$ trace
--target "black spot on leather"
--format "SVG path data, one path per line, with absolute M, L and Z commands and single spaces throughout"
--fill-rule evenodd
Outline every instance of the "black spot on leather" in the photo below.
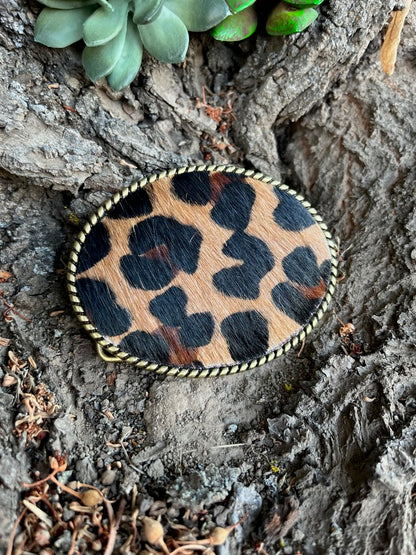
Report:
M 110 238 L 108 230 L 102 222 L 99 222 L 92 227 L 90 233 L 86 237 L 83 247 L 79 255 L 77 267 L 77 273 L 81 273 L 92 267 L 109 253 L 111 246 Z
M 258 311 L 237 312 L 224 319 L 221 324 L 221 330 L 226 340 L 230 354 L 234 361 L 242 362 L 248 360 L 264 355 L 268 348 L 268 343 L 269 337 L 267 320 Z
M 129 237 L 129 244 L 132 254 L 123 256 L 120 261 L 121 269 L 129 284 L 135 287 L 150 290 L 156 290 L 168 285 L 179 269 L 193 275 L 197 268 L 202 237 L 200 232 L 194 227 L 181 224 L 176 219 L 160 216 L 155 216 L 142 221 L 134 226 Z
M 315 224 L 315 221 L 311 215 L 303 205 L 293 196 L 281 190 L 277 185 L 274 189 L 274 192 L 278 198 L 279 203 L 273 214 L 275 220 L 278 225 L 285 230 L 290 231 L 300 231 L 309 227 Z
M 296 284 L 303 285 L 310 287 L 317 286 L 321 281 L 321 275 L 320 270 L 317 264 L 317 258 L 311 247 L 296 247 L 290 254 L 283 258 L 282 265 L 285 273 L 289 280 Z
M 225 244 L 222 250 L 224 254 L 234 259 L 243 260 L 243 264 L 221 270 L 213 275 L 213 282 L 216 288 L 226 295 L 246 299 L 254 299 L 258 298 L 260 291 L 259 287 L 261 280 L 274 266 L 274 257 L 264 241 L 256 237 L 247 234 L 243 232 L 235 232 Z
M 120 200 L 107 214 L 108 217 L 114 219 L 119 219 L 137 217 L 150 214 L 152 211 L 152 206 L 148 192 L 143 188 L 138 188 L 135 192 L 131 193 L 125 198 Z
M 121 350 L 128 353 L 150 362 L 155 362 L 165 364 L 169 363 L 169 353 L 170 349 L 168 344 L 162 336 L 142 331 L 135 331 L 124 337 L 119 346 Z
M 331 260 L 327 259 L 329 260 L 324 260 L 321 265 L 319 270 L 321 276 L 325 283 L 329 283 L 331 274 Z
M 88 317 L 100 333 L 104 336 L 112 336 L 124 333 L 130 328 L 132 320 L 129 311 L 117 304 L 116 298 L 114 293 L 106 283 L 88 278 L 81 278 L 76 281 L 77 292 L 82 305 Z
M 179 334 L 182 344 L 187 348 L 191 349 L 200 347 L 208 344 L 211 340 L 214 330 L 214 320 L 211 314 L 207 312 L 203 313 L 198 313 L 191 315 L 184 320 L 180 328 Z
M 158 296 L 149 303 L 151 313 L 159 319 L 163 325 L 170 327 L 175 327 L 179 328 L 179 337 L 183 346 L 190 349 L 206 345 L 211 341 L 214 329 L 214 320 L 212 316 L 209 312 L 197 313 L 188 316 L 186 312 L 187 297 L 184 291 L 178 287 L 172 287 L 162 294 Z
M 187 173 L 179 175 L 175 175 L 172 179 L 172 187 L 177 197 L 188 204 L 205 205 L 209 202 L 211 195 L 211 191 L 210 174 L 204 170 L 200 172 Z
M 320 303 L 320 299 L 308 299 L 298 290 L 294 286 L 287 282 L 283 282 L 275 286 L 272 291 L 272 298 L 277 308 L 301 325 L 305 325 L 310 319 L 315 312 Z
M 120 266 L 125 278 L 130 285 L 134 287 L 146 290 L 156 290 L 161 289 L 169 284 L 173 279 L 175 274 L 170 265 L 162 260 L 155 260 L 144 257 L 133 255 L 126 255 L 121 258 L 120 262 Z
M 219 225 L 227 229 L 240 230 L 244 230 L 249 223 L 252 209 L 255 199 L 255 192 L 253 188 L 236 175 L 233 180 L 225 186 L 211 212 L 212 219 Z
M 187 297 L 184 291 L 178 287 L 172 287 L 164 293 L 151 300 L 149 304 L 150 312 L 160 320 L 165 325 L 173 327 L 180 326 L 186 316 L 186 311 Z

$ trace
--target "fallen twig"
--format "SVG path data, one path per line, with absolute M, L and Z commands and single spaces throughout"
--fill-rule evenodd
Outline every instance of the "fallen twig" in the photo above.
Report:
M 9 540 L 8 547 L 6 554 L 7 555 L 12 555 L 13 551 L 14 542 L 17 530 L 19 525 L 21 521 L 25 515 L 28 509 L 25 507 L 17 518 L 12 530 Z
M 406 0 L 405 6 L 403 10 L 393 12 L 393 16 L 386 33 L 384 39 L 380 54 L 380 58 L 383 70 L 387 75 L 391 76 L 394 72 L 401 35 L 405 20 L 410 8 L 412 0 Z
M 113 552 L 118 530 L 126 503 L 125 498 L 122 498 L 115 518 L 112 523 L 110 521 L 110 529 L 107 546 L 105 550 L 104 555 L 111 555 Z M 107 509 L 107 504 L 106 507 Z

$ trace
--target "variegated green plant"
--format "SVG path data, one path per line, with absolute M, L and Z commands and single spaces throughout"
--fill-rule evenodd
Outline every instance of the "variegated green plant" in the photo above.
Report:
M 119 90 L 131 83 L 140 68 L 144 49 L 160 61 L 167 63 L 177 63 L 184 60 L 188 47 L 189 40 L 188 31 L 207 31 L 231 13 L 226 0 L 39 0 L 45 7 L 39 15 L 35 25 L 35 40 L 48 46 L 56 48 L 62 48 L 83 39 L 86 45 L 81 58 L 87 75 L 93 82 L 105 76 L 109 84 L 115 90 Z
M 301 32 L 317 19 L 318 13 L 313 7 L 322 4 L 323 0 L 283 0 L 278 2 L 269 14 L 266 25 L 266 30 L 269 35 L 287 35 Z M 232 13 L 212 29 L 211 34 L 215 39 L 223 41 L 240 41 L 250 36 L 256 30 L 257 24 L 257 15 L 254 5 L 257 0 L 227 0 Z

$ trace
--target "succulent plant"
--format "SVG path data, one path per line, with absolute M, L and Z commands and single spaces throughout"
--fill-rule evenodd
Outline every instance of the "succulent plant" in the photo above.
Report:
M 56 48 L 63 48 L 82 39 L 86 45 L 81 58 L 87 75 L 93 82 L 105 76 L 109 84 L 115 90 L 119 90 L 131 83 L 140 68 L 144 49 L 160 61 L 167 63 L 177 63 L 184 60 L 188 47 L 189 40 L 188 31 L 207 31 L 230 14 L 228 3 L 224 0 L 39 0 L 45 7 L 39 15 L 35 25 L 35 40 L 48 46 Z
M 321 4 L 324 0 L 281 0 L 274 8 L 269 15 L 266 25 L 266 30 L 269 35 L 287 35 L 300 32 L 307 28 L 317 17 L 319 13 L 312 7 Z M 232 13 L 210 31 L 214 38 L 221 41 L 240 41 L 250 36 L 255 30 L 257 26 L 257 14 L 254 8 L 254 4 L 256 0 L 227 0 Z
M 269 35 L 279 36 L 280 35 L 287 35 L 300 32 L 304 30 L 315 21 L 318 16 L 318 12 L 312 7 L 322 3 L 323 0 L 285 0 L 278 3 L 269 16 L 266 25 L 266 30 Z
M 252 5 L 254 4 L 256 0 L 228 0 L 231 13 L 220 23 L 211 30 L 211 35 L 217 40 L 230 42 L 243 40 L 253 34 L 257 27 L 257 14 Z
M 81 58 L 87 75 L 93 82 L 105 76 L 109 84 L 115 90 L 119 90 L 131 83 L 140 68 L 144 49 L 160 61 L 167 63 L 177 63 L 184 60 L 189 44 L 188 31 L 205 31 L 211 28 L 211 34 L 219 41 L 239 41 L 251 35 L 257 27 L 257 13 L 254 7 L 256 0 L 39 0 L 45 7 L 39 15 L 35 25 L 35 40 L 50 47 L 63 48 L 82 39 L 86 45 Z M 266 29 L 269 35 L 285 35 L 302 31 L 312 23 L 318 15 L 313 6 L 321 4 L 323 0 L 280 0 L 267 19 Z

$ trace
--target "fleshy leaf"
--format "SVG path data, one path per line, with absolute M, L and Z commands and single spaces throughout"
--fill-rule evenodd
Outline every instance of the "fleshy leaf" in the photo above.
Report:
M 211 28 L 221 21 L 231 13 L 225 0 L 166 0 L 165 5 L 182 20 L 189 31 L 198 32 L 205 31 Z
M 112 9 L 110 4 L 105 0 L 37 0 L 42 4 L 50 8 L 59 9 L 71 9 L 89 6 L 94 4 L 99 5 L 106 5 L 108 9 Z
M 110 86 L 115 90 L 119 90 L 125 87 L 131 83 L 139 71 L 142 59 L 143 51 L 143 47 L 137 27 L 129 17 L 127 25 L 127 31 L 125 41 L 121 55 L 113 71 L 108 75 L 107 80 Z
M 110 3 L 106 0 L 97 0 L 97 3 L 102 6 L 107 8 L 108 10 L 109 8 L 112 12 L 113 9 Z
M 255 3 L 256 0 L 227 0 L 227 3 L 232 13 L 237 13 L 245 9 Z
M 119 34 L 110 41 L 102 45 L 94 47 L 86 47 L 83 52 L 82 57 L 82 61 L 87 75 L 92 81 L 96 81 L 102 77 L 109 75 L 114 69 L 122 53 L 125 42 L 127 25 L 127 21 L 126 19 L 124 25 Z
M 83 24 L 88 17 L 92 14 L 95 8 L 92 6 L 73 9 L 63 10 L 58 10 L 50 8 L 44 8 L 39 15 L 35 24 L 34 33 L 34 40 L 47 46 L 57 48 L 63 48 L 81 39 Z
M 238 13 L 231 15 L 222 21 L 222 22 L 212 29 L 211 34 L 216 40 L 230 42 L 239 41 L 249 37 L 249 36 L 253 34 L 257 26 L 257 15 L 253 7 L 249 7 Z
M 287 35 L 301 32 L 314 22 L 318 16 L 318 12 L 312 8 L 297 9 L 282 2 L 276 6 L 274 10 L 271 13 L 267 21 L 266 30 L 269 35 L 278 36 Z
M 319 5 L 325 0 L 285 0 L 288 4 L 292 4 L 303 8 L 315 6 Z
M 115 37 L 120 31 L 125 24 L 129 3 L 125 0 L 112 0 L 112 4 L 113 10 L 111 11 L 104 7 L 97 8 L 84 24 L 83 29 L 83 37 L 87 46 L 98 46 L 106 43 Z
M 185 25 L 178 16 L 164 6 L 156 20 L 148 24 L 139 27 L 140 35 L 144 46 L 149 53 L 159 60 L 166 63 L 178 63 L 184 60 L 188 48 L 189 40 L 188 32 Z
M 152 22 L 159 14 L 164 4 L 164 0 L 134 0 L 134 10 L 133 21 L 138 25 L 146 24 Z

